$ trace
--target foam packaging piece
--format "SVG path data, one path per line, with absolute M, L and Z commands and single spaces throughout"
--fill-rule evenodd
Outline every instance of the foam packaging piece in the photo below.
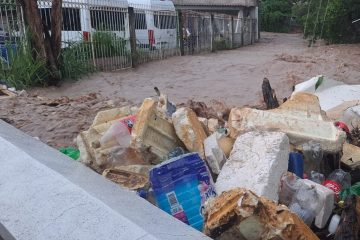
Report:
M 278 201 L 278 191 L 282 174 L 287 173 L 290 147 L 288 138 L 285 133 L 277 132 L 249 132 L 239 136 L 236 140 L 229 158 L 223 167 L 217 179 L 215 186 L 217 193 L 220 194 L 221 192 L 230 190 L 237 187 L 249 189 L 257 194 L 268 198 L 275 201 Z

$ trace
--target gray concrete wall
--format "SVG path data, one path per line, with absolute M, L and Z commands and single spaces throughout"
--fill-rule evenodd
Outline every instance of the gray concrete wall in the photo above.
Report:
M 74 161 L 54 149 L 35 139 L 30 137 L 0 120 L 0 239 L 71 239 L 157 239 L 209 239 L 204 235 L 165 213 L 130 191 L 122 188 L 99 175 L 80 163 Z

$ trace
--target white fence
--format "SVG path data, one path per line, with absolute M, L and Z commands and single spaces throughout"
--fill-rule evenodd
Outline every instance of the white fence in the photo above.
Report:
M 171 56 L 183 54 L 192 54 L 217 50 L 234 48 L 253 43 L 255 39 L 256 20 L 248 18 L 238 18 L 231 15 L 189 11 L 177 12 L 171 1 L 161 1 L 156 5 L 141 5 L 129 3 L 125 0 L 64 0 L 62 11 L 62 51 L 69 53 L 78 60 L 94 65 L 98 70 L 113 70 L 126 68 L 152 60 L 163 59 Z M 25 27 L 22 8 L 13 0 L 0 0 L 0 38 L 1 56 L 3 60 L 7 61 L 7 50 L 6 45 L 12 44 L 14 49 L 19 38 L 25 36 Z M 39 11 L 44 27 L 50 31 L 51 25 L 51 0 L 38 0 Z

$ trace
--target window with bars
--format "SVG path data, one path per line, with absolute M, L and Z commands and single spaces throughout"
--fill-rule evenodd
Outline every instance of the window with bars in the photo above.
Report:
M 154 14 L 154 24 L 156 28 L 163 29 L 175 29 L 176 27 L 176 18 L 175 16 L 160 14 Z
M 109 31 L 124 31 L 125 29 L 125 13 L 123 12 L 108 11 L 96 10 L 91 10 L 90 13 L 91 23 L 92 27 L 96 30 Z
M 135 29 L 147 29 L 146 16 L 146 14 L 144 13 L 137 12 L 134 14 L 135 22 Z
M 76 8 L 63 8 L 62 11 L 62 30 L 65 31 L 81 31 L 81 30 L 80 9 Z M 40 11 L 41 17 L 43 22 L 47 27 L 50 31 L 51 27 L 51 8 L 41 8 Z

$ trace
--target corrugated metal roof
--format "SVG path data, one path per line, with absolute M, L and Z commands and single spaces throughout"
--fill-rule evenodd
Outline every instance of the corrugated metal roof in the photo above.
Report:
M 173 0 L 174 5 L 177 6 L 177 5 L 180 6 L 256 6 L 257 4 L 257 0 Z

